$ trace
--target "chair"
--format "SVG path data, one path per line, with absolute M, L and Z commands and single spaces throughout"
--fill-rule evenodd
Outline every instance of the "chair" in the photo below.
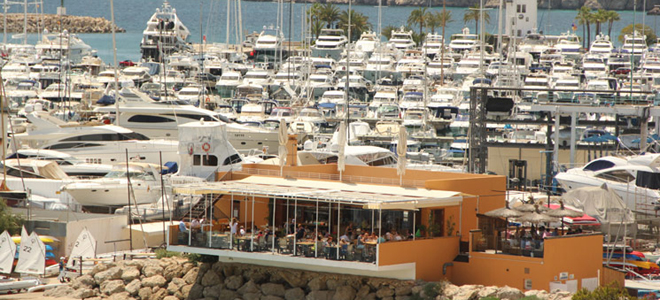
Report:
M 264 235 L 260 236 L 257 242 L 257 251 L 265 251 L 266 249 L 266 239 Z
M 290 246 L 288 240 L 285 238 L 279 238 L 278 241 L 279 249 L 278 247 L 278 252 L 280 253 L 284 253 L 286 252 L 290 254 L 291 252 Z
M 339 259 L 341 260 L 345 260 L 347 259 L 348 245 L 345 244 L 341 246 L 339 255 Z
M 355 260 L 354 250 L 354 246 L 353 244 L 349 244 L 347 247 L 346 252 L 346 259 L 351 261 Z

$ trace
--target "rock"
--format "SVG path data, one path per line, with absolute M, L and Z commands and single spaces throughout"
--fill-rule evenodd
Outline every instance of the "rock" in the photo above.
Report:
M 363 299 L 370 293 L 370 289 L 368 285 L 364 285 L 357 291 L 355 299 Z
M 412 285 L 408 284 L 402 284 L 395 287 L 395 295 L 398 296 L 407 296 L 412 294 Z
M 377 297 L 383 299 L 381 298 L 392 297 L 394 294 L 394 290 L 391 288 L 387 286 L 384 286 L 377 290 L 376 295 Z
M 147 265 L 149 266 L 145 266 L 142 270 L 142 274 L 146 276 L 147 277 L 151 277 L 157 275 L 162 275 L 163 271 L 163 268 L 159 265 Z
M 261 284 L 267 282 L 268 282 L 269 277 L 270 277 L 263 268 L 253 268 L 248 270 L 243 273 L 245 280 L 248 281 L 252 280 L 253 281 L 257 284 Z M 274 283 L 276 282 L 271 279 L 270 283 Z
M 239 289 L 243 284 L 243 277 L 239 275 L 233 275 L 224 280 L 225 285 L 228 289 L 235 290 Z
M 162 300 L 179 300 L 177 297 L 173 296 L 167 296 Z
M 126 282 L 131 282 L 135 279 L 139 278 L 141 273 L 139 269 L 135 267 L 128 267 L 123 270 L 121 277 L 121 279 L 125 281 Z
M 284 286 L 280 284 L 269 283 L 265 283 L 261 285 L 261 292 L 265 295 L 271 295 L 280 297 L 284 297 L 285 295 L 285 290 Z
M 183 278 L 187 284 L 194 284 L 196 281 L 198 276 L 199 270 L 199 268 L 198 267 L 194 267 L 189 270 Z
M 305 299 L 305 292 L 300 288 L 293 288 L 286 290 L 284 299 L 286 300 L 301 300 Z
M 180 288 L 179 292 L 175 293 L 175 296 L 176 294 L 178 298 L 183 299 L 193 299 L 193 297 L 189 297 L 189 294 L 191 290 L 192 286 L 193 285 L 185 285 Z
M 494 286 L 486 286 L 478 291 L 478 294 L 479 298 L 493 297 L 496 296 L 496 295 L 498 291 L 498 287 Z
M 154 275 L 156 276 L 148 277 L 142 280 L 142 285 L 146 287 L 154 287 L 158 286 L 159 287 L 163 287 L 166 285 L 167 281 L 162 275 Z
M 216 272 L 212 270 L 208 270 L 204 275 L 202 278 L 201 282 L 202 286 L 208 287 L 216 284 L 220 283 L 220 278 L 216 273 Z
M 376 300 L 377 298 L 376 293 L 370 293 L 366 295 L 363 299 L 364 300 Z
M 444 289 L 443 293 L 446 297 L 451 299 L 455 295 L 460 291 L 460 288 L 458 286 L 451 284 L 447 284 Z M 413 293 L 415 293 L 414 289 L 417 287 L 413 288 Z
M 326 281 L 323 279 L 325 278 L 317 277 L 309 281 L 308 285 L 307 283 L 308 288 L 312 291 L 325 290 L 327 289 Z
M 398 300 L 410 300 L 411 298 L 411 296 L 395 296 L 395 298 L 393 299 Z
M 466 300 L 479 299 L 478 295 L 481 288 L 481 286 L 467 285 L 465 286 L 461 286 L 459 291 L 451 298 L 454 300 Z
M 183 274 L 187 274 L 189 271 L 195 267 L 194 264 L 193 264 L 189 262 L 185 262 L 187 263 L 183 263 L 182 268 L 182 272 Z
M 262 300 L 283 300 L 283 298 L 278 296 L 270 295 L 266 295 L 260 298 Z
M 308 294 L 307 295 L 305 299 L 308 300 L 331 300 L 332 298 L 332 293 L 331 291 L 323 290 L 314 290 L 316 291 L 312 291 Z
M 94 288 L 96 283 L 94 279 L 91 275 L 85 274 L 74 279 L 71 285 L 74 289 L 89 288 Z
M 125 286 L 125 291 L 129 293 L 129 294 L 133 296 L 137 295 L 142 286 L 142 285 L 139 279 L 135 279 Z
M 354 299 L 356 295 L 356 291 L 350 286 L 343 285 L 345 286 L 337 286 L 336 289 L 335 293 L 332 298 L 332 300 Z
M 98 273 L 105 271 L 114 266 L 110 264 L 98 264 L 96 265 L 95 265 L 89 274 L 90 275 L 93 277 Z
M 151 297 L 152 293 L 152 289 L 148 287 L 141 287 L 138 293 L 138 297 L 141 299 L 148 299 Z
M 546 291 L 540 290 L 529 290 L 531 291 L 527 291 L 524 293 L 524 297 L 535 297 L 541 299 L 546 299 L 548 298 L 548 294 Z
M 149 299 L 150 300 L 163 300 L 167 295 L 167 290 L 163 288 L 153 288 L 157 290 L 153 291 L 152 289 L 152 294 Z
M 65 286 L 59 286 L 55 288 L 47 290 L 43 293 L 43 296 L 52 297 L 62 297 L 70 295 L 74 292 L 74 290 L 71 286 L 67 285 L 63 285 Z
M 259 292 L 255 293 L 245 293 L 242 297 L 243 300 L 260 300 L 262 296 L 263 295 Z
M 189 291 L 187 300 L 188 299 L 198 299 L 203 298 L 203 293 L 204 287 L 199 284 L 194 284 L 196 285 L 192 285 Z M 183 287 L 182 290 L 183 292 Z
M 100 286 L 100 290 L 103 294 L 107 295 L 111 295 L 125 291 L 125 286 L 123 281 L 119 279 L 115 279 L 117 280 L 108 280 L 103 282 Z
M 108 280 L 112 280 L 121 279 L 122 273 L 122 269 L 119 267 L 113 267 L 103 271 L 99 272 L 94 275 L 94 279 L 96 283 L 96 284 L 100 285 L 104 282 Z
M 336 290 L 338 286 L 342 286 L 347 284 L 346 283 L 344 280 L 340 280 L 334 279 L 331 278 L 326 281 L 326 285 L 328 290 Z
M 168 294 L 173 295 L 178 291 L 180 290 L 181 286 L 185 285 L 178 282 L 172 281 L 167 285 L 167 288 Z
M 239 294 L 244 295 L 248 293 L 257 293 L 261 294 L 261 292 L 259 286 L 253 281 L 251 280 L 246 283 L 240 288 L 237 291 Z
M 96 296 L 96 295 L 93 289 L 87 288 L 82 288 L 75 290 L 70 296 L 70 297 L 78 299 L 83 299 L 90 298 Z
M 524 294 L 519 290 L 518 289 L 507 286 L 498 289 L 498 291 L 496 295 L 497 298 L 504 300 L 518 300 L 524 297 Z
M 132 299 L 128 293 L 129 292 L 122 292 L 114 294 L 113 294 L 108 297 L 107 300 L 125 300 Z
M 124 266 L 127 267 L 134 267 L 140 270 L 142 269 L 144 265 L 144 261 L 142 260 L 128 260 L 124 261 Z
M 203 293 L 204 297 L 209 298 L 219 298 L 220 294 L 222 290 L 222 286 L 218 285 L 214 285 L 216 286 L 208 286 L 204 288 Z
M 286 271 L 283 270 L 276 273 L 275 276 L 280 277 L 290 286 L 293 287 L 301 287 L 299 288 L 305 287 L 305 286 L 307 282 L 302 278 L 302 276 L 301 272 L 297 272 L 291 271 L 286 270 Z
M 177 278 L 182 276 L 183 275 L 182 268 L 179 264 L 175 263 L 170 263 L 163 271 L 163 275 L 166 279 L 167 281 L 171 281 L 173 278 Z
M 236 292 L 231 290 L 223 289 L 222 289 L 218 298 L 224 300 L 224 299 L 231 300 L 238 298 L 240 298 L 240 295 Z

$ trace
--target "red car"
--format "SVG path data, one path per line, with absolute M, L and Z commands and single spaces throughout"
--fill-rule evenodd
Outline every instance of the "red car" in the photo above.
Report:
M 611 71 L 610 74 L 613 75 L 626 75 L 630 73 L 631 71 L 631 69 L 626 67 L 620 67 L 616 69 Z
M 137 65 L 133 62 L 129 60 L 124 60 L 126 61 L 122 61 L 118 64 L 122 67 L 129 67 Z

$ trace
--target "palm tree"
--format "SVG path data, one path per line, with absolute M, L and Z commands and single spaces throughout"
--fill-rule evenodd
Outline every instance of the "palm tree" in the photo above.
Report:
M 351 41 L 358 40 L 362 32 L 368 31 L 372 29 L 372 24 L 368 22 L 368 17 L 359 12 L 357 12 L 354 10 L 350 10 L 351 24 Z M 346 35 L 348 36 L 348 10 L 341 12 L 339 19 L 338 26 L 343 29 Z
M 315 3 L 309 8 L 308 12 L 308 16 L 310 24 L 310 29 L 312 34 L 314 35 L 315 39 L 317 39 L 321 29 L 326 25 L 323 22 L 320 18 L 323 6 L 319 3 Z
M 427 22 L 430 17 L 430 13 L 428 12 L 426 7 L 421 7 L 412 11 L 408 18 L 407 23 L 410 27 L 411 26 L 419 24 L 419 36 L 422 36 L 423 27 Z
M 585 28 L 586 26 L 586 31 L 589 38 L 588 39 L 587 45 L 591 44 L 590 43 L 590 25 L 592 17 L 591 18 L 592 13 L 590 8 L 586 6 L 582 6 L 578 11 L 576 18 L 577 19 L 579 24 L 583 26 L 583 35 L 582 33 L 583 48 L 586 48 L 585 43 L 587 41 L 585 38 Z
M 330 3 L 325 3 L 327 4 L 323 5 L 320 11 L 320 15 L 319 19 L 322 21 L 326 23 L 327 28 L 332 28 L 335 22 L 339 19 L 340 11 L 338 7 L 334 4 Z
M 381 35 L 385 37 L 388 41 L 391 37 L 392 32 L 398 29 L 396 26 L 389 25 L 382 28 L 382 30 Z
M 613 10 L 611 10 L 606 12 L 606 20 L 608 23 L 608 36 L 612 37 L 611 36 L 611 33 L 613 25 L 614 22 L 620 20 L 620 16 L 618 12 Z
M 593 12 L 593 22 L 595 23 L 596 27 L 595 33 L 596 35 L 600 33 L 601 33 L 601 24 L 607 21 L 607 11 L 606 11 L 602 9 L 598 9 L 594 14 Z
M 468 22 L 474 21 L 475 23 L 475 31 L 478 36 L 479 32 L 478 27 L 481 16 L 480 8 L 478 4 L 474 6 L 470 7 L 466 13 L 464 14 L 463 19 L 463 20 L 466 25 Z M 484 21 L 489 24 L 490 22 L 490 17 L 488 13 L 484 12 Z
M 452 22 L 451 15 L 451 11 L 443 10 L 442 11 L 438 11 L 431 13 L 427 20 L 426 27 L 431 28 L 431 32 L 435 34 L 435 28 L 438 27 L 443 27 L 447 25 L 445 24 Z

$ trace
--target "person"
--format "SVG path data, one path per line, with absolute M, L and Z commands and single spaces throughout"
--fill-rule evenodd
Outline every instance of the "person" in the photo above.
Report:
M 200 219 L 194 218 L 191 223 L 191 229 L 199 229 L 201 228 L 201 224 L 199 220 Z
M 64 283 L 66 280 L 65 261 L 65 257 L 60 257 L 59 266 L 59 273 L 58 280 L 62 283 Z
M 244 226 L 240 226 L 239 235 L 241 236 L 245 236 L 246 234 L 246 230 L 245 232 Z
M 296 239 L 299 240 L 303 239 L 305 235 L 305 230 L 302 225 L 303 224 L 298 224 L 298 229 L 295 236 Z
M 388 232 L 377 239 L 377 243 L 383 243 L 389 241 L 392 241 L 392 239 L 390 238 L 388 241 L 387 236 Z M 389 236 L 391 237 L 391 235 Z
M 403 239 L 403 237 L 397 232 L 399 231 L 394 230 L 393 233 L 393 240 L 396 241 L 402 241 Z
M 230 232 L 233 238 L 238 232 L 238 220 L 235 218 L 233 218 L 230 225 Z
M 188 233 L 189 229 L 186 226 L 185 222 L 181 221 L 180 223 L 179 221 L 179 232 L 186 233 Z
M 555 228 L 553 234 L 553 236 L 559 236 L 559 233 L 558 228 Z
M 349 235 L 346 233 L 344 235 L 340 236 L 340 240 L 350 241 Z

